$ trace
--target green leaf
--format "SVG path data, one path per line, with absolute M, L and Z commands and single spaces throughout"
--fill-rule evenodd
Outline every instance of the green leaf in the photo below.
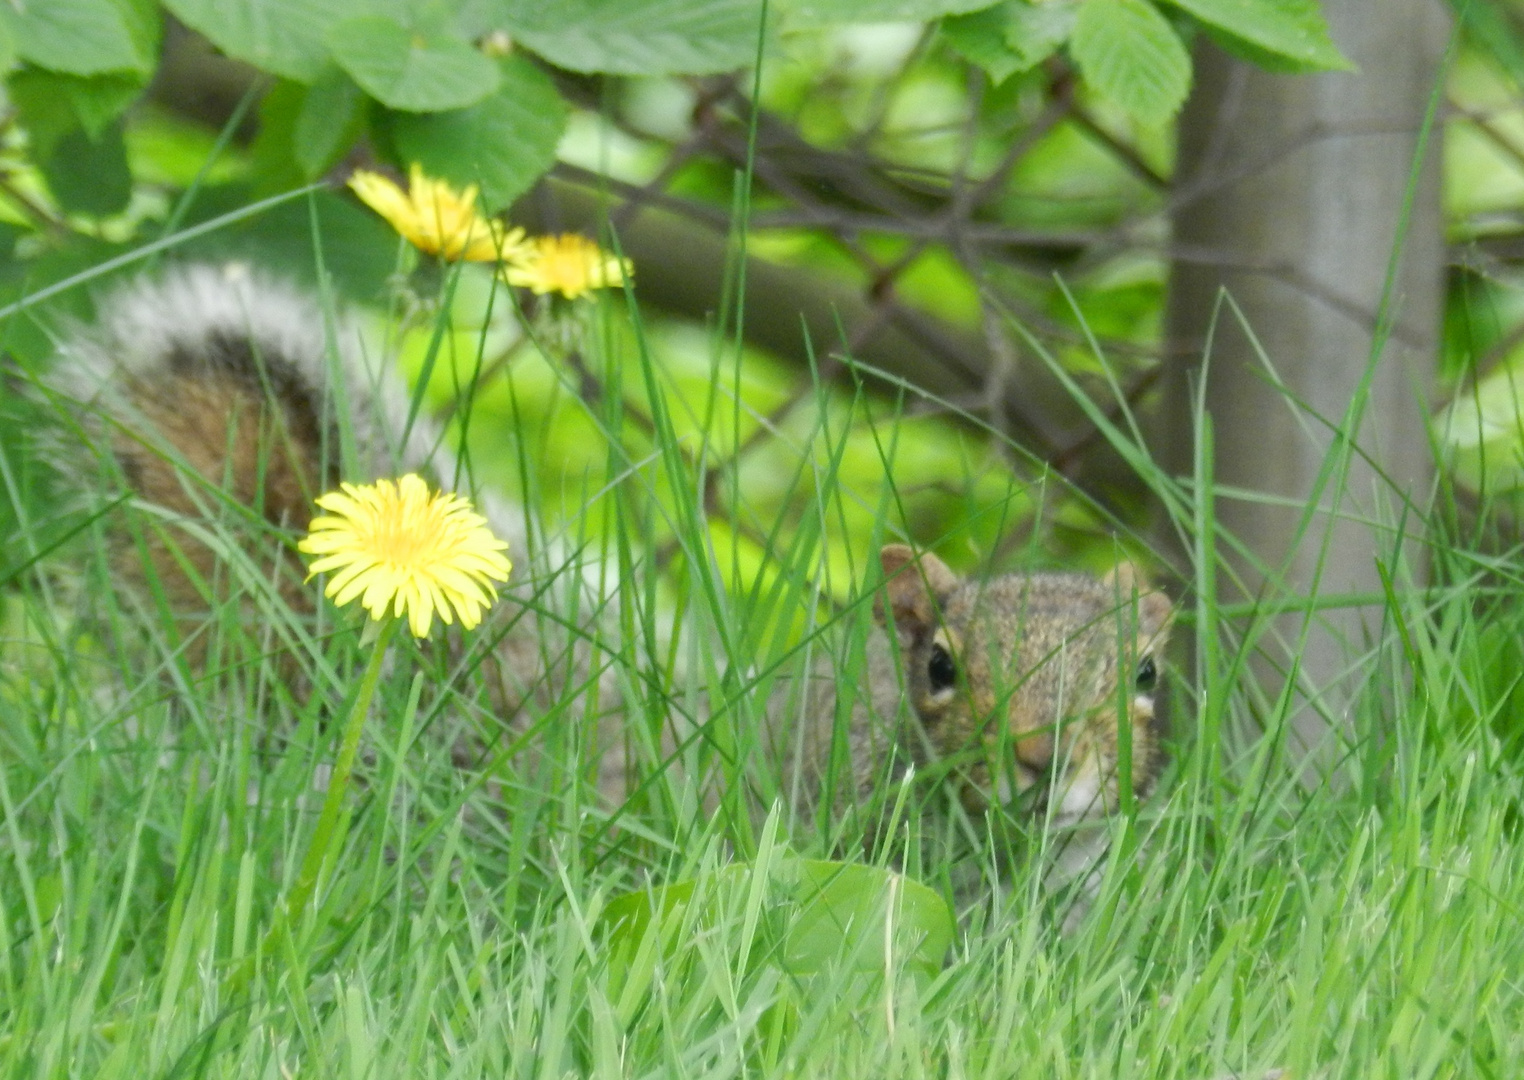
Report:
M 1515 31 L 1507 12 L 1492 5 L 1471 0 L 1449 0 L 1449 5 L 1469 41 L 1479 47 L 1510 75 L 1517 87 L 1524 88 L 1524 45 Z
M 13 22 L 10 18 L 0 17 L 0 71 L 10 71 L 18 62 L 18 46 Z
M 924 22 L 950 15 L 979 11 L 989 7 L 992 0 L 786 0 L 780 7 L 793 25 L 817 25 L 903 21 Z
M 940 27 L 941 35 L 956 52 L 983 70 L 994 84 L 998 84 L 1024 67 L 1023 57 L 1006 41 L 1006 29 L 1012 17 L 1012 10 L 1018 6 L 1017 0 L 1008 1 L 982 11 L 945 18 Z
M 41 170 L 54 197 L 65 210 L 102 218 L 126 209 L 131 196 L 132 182 L 123 139 L 123 124 L 119 118 L 96 138 L 90 137 L 83 129 L 76 127 L 59 138 L 51 155 L 41 163 Z
M 44 69 L 76 75 L 131 71 L 150 74 L 155 66 L 159 28 L 157 8 L 127 0 L 28 0 L 18 4 L 0 4 L 0 11 L 20 57 Z
M 71 76 L 58 76 L 59 91 L 65 95 L 82 127 L 91 138 L 97 137 L 131 105 L 138 99 L 147 85 L 145 77 L 135 74 L 118 73 L 85 77 Z
M 1024 70 L 1035 66 L 1052 55 L 1069 40 L 1074 30 L 1078 15 L 1078 5 L 1057 0 L 1048 0 L 1041 3 L 1016 3 L 1006 31 L 1006 41 L 1021 57 Z
M 434 31 L 410 29 L 385 16 L 361 16 L 333 25 L 327 35 L 333 58 L 365 91 L 390 108 L 420 113 L 463 108 L 484 99 L 498 88 L 498 68 L 494 62 L 460 38 Z
M 318 76 L 329 55 L 324 35 L 334 23 L 368 10 L 370 4 L 351 2 L 342 4 L 327 0 L 164 0 L 165 6 L 182 21 L 205 36 L 224 53 L 277 75 L 307 83 Z
M 1165 17 L 1146 0 L 1086 0 L 1080 9 L 1070 43 L 1070 52 L 1084 77 L 1094 88 L 1123 107 L 1144 123 L 1161 124 L 1172 118 L 1187 97 L 1191 79 L 1190 57 L 1184 45 Z
M 256 137 L 250 147 L 252 191 L 256 198 L 300 186 L 307 181 L 295 155 L 296 139 L 295 134 L 302 108 L 306 101 L 307 87 L 291 80 L 280 80 L 266 93 L 259 104 L 259 120 Z
M 855 864 L 801 859 L 794 896 L 801 906 L 785 937 L 780 958 L 785 969 L 797 975 L 825 971 L 840 959 L 851 958 L 855 969 L 882 973 L 893 958 L 885 955 L 886 947 L 931 974 L 941 969 L 954 938 L 955 924 L 946 901 L 932 889 L 885 868 Z
M 755 60 L 762 7 L 754 0 L 559 0 L 554 4 L 536 0 L 507 0 L 505 15 L 509 32 L 552 63 L 577 72 L 641 75 L 701 74 L 743 67 Z
M 764 948 L 792 976 L 805 976 L 836 969 L 883 973 L 890 959 L 885 952 L 887 944 L 895 959 L 931 975 L 942 968 L 956 928 L 951 911 L 938 892 L 892 871 L 860 864 L 788 858 L 777 864 L 765 885 L 772 894 L 766 907 L 773 919 L 774 938 Z M 669 923 L 687 916 L 686 909 L 698 899 L 706 908 L 698 917 L 711 931 L 724 912 L 724 893 L 754 888 L 755 868 L 750 864 L 733 864 L 705 877 L 613 898 L 601 913 L 600 922 L 610 930 L 611 953 L 627 956 L 635 952 L 657 918 L 662 939 Z
M 326 68 L 308 90 L 298 111 L 292 136 L 295 159 L 309 180 L 321 175 L 341 158 L 358 137 L 363 126 L 365 96 L 356 83 L 335 65 Z
M 1439 438 L 1446 451 L 1446 462 L 1457 480 L 1472 491 L 1491 496 L 1524 491 L 1524 375 L 1516 360 L 1509 360 L 1455 398 L 1447 412 L 1437 424 Z
M 1078 5 L 1064 0 L 1050 0 L 1034 3 L 1023 0 L 1005 0 L 993 7 L 963 15 L 951 16 L 943 20 L 940 28 L 955 50 L 984 69 L 997 84 L 1014 73 L 1031 69 L 1055 53 L 1070 37 L 1077 17 Z
M 32 141 L 32 152 L 39 157 L 47 157 L 59 137 L 78 126 L 91 138 L 98 138 L 138 96 L 146 84 L 144 77 L 134 74 L 75 76 L 29 67 L 12 74 L 8 86 L 10 95 L 20 111 L 22 122 Z
M 176 248 L 176 254 L 188 259 L 210 262 L 240 261 L 275 268 L 316 290 L 332 285 L 347 298 L 370 304 L 387 295 L 386 281 L 396 265 L 397 234 L 376 214 L 346 192 L 318 190 L 306 198 L 288 201 L 265 212 L 195 238 Z M 247 206 L 251 191 L 242 184 L 203 188 L 184 224 L 199 224 Z M 316 275 L 321 265 L 325 280 L 320 284 Z
M 1354 66 L 1340 52 L 1330 37 L 1327 24 L 1315 0 L 1163 0 L 1229 37 L 1224 44 L 1234 52 L 1232 38 L 1250 47 L 1250 58 L 1263 64 L 1262 53 L 1284 61 L 1281 68 L 1300 71 L 1350 69 Z
M 7 88 L 10 97 L 16 106 L 21 127 L 27 132 L 30 156 L 39 161 L 49 158 L 64 135 L 81 126 L 67 95 L 58 89 L 57 80 L 69 77 L 34 69 L 26 69 L 13 76 Z
M 502 61 L 500 89 L 481 103 L 466 109 L 423 116 L 402 114 L 395 118 L 392 131 L 396 151 L 404 163 L 419 162 L 429 173 L 457 184 L 478 183 L 483 204 L 490 213 L 501 209 L 526 190 L 554 163 L 557 146 L 566 126 L 568 109 L 548 76 L 525 57 L 514 55 Z

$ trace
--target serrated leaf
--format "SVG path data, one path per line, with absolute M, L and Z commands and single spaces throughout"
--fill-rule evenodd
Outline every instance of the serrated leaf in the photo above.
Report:
M 1174 116 L 1188 95 L 1191 79 L 1190 59 L 1185 46 L 1164 16 L 1146 0 L 1086 0 L 1080 9 L 1069 45 L 1071 54 L 1088 84 L 1145 123 L 1162 124 Z
M 1229 54 L 1269 72 L 1290 74 L 1305 73 L 1312 70 L 1280 54 L 1268 51 L 1210 25 L 1202 27 L 1205 36 Z
M 362 125 L 365 96 L 355 82 L 336 66 L 329 66 L 309 87 L 297 116 L 293 136 L 293 155 L 309 180 L 320 176 L 338 160 L 358 136 Z
M 762 7 L 754 0 L 560 0 L 552 5 L 539 0 L 507 0 L 504 10 L 508 32 L 552 63 L 574 71 L 635 75 L 703 74 L 743 67 L 755 60 Z
M 430 112 L 465 108 L 497 90 L 499 74 L 496 64 L 464 40 L 438 32 L 409 29 L 389 17 L 376 15 L 349 19 L 330 27 L 327 38 L 333 58 L 368 94 L 394 110 Z
M 1353 66 L 1340 52 L 1330 37 L 1328 26 L 1315 0 L 1163 0 L 1208 26 L 1242 41 L 1254 49 L 1288 61 L 1291 69 L 1300 71 L 1346 69 Z
M 1055 53 L 1072 35 L 1078 14 L 1078 5 L 1057 0 L 1049 0 L 1041 3 L 1016 3 L 1006 31 L 1006 42 L 1020 55 L 1025 69 L 1033 67 Z
M 786 0 L 780 6 L 792 25 L 818 25 L 904 21 L 924 22 L 950 15 L 962 14 L 982 10 L 990 6 L 992 0 Z
M 0 4 L 19 57 L 47 70 L 84 76 L 115 72 L 153 72 L 158 32 L 157 9 L 140 7 L 129 0 L 27 0 L 23 3 Z
M 280 76 L 308 83 L 319 74 L 328 57 L 325 35 L 332 24 L 368 10 L 369 4 L 351 2 L 342 5 L 329 0 L 164 0 L 165 6 L 182 21 L 205 36 L 224 53 Z
M 1055 53 L 1071 36 L 1077 15 L 1078 6 L 1065 0 L 1046 0 L 1037 4 L 1024 0 L 1007 0 L 990 8 L 944 19 L 940 28 L 953 48 L 985 70 L 996 84 L 1015 72 L 1029 70 Z
M 397 153 L 408 163 L 418 161 L 429 174 L 458 184 L 478 183 L 484 207 L 491 213 L 501 209 L 526 190 L 554 163 L 557 146 L 566 126 L 568 109 L 548 76 L 523 56 L 510 56 L 501 63 L 501 84 L 496 92 L 470 108 L 428 115 L 398 114 L 391 130 Z
M 941 23 L 940 32 L 949 45 L 963 57 L 986 72 L 991 82 L 997 85 L 1025 66 L 1023 58 L 1006 40 L 1006 31 L 1017 3 L 1013 0 L 981 11 L 947 17 Z

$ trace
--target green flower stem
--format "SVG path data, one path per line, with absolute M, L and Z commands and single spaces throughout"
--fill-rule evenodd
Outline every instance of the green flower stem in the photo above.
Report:
M 378 683 L 387 649 L 401 622 L 399 618 L 388 618 L 381 623 L 353 706 L 346 721 L 341 744 L 329 781 L 323 807 L 295 882 L 287 898 L 284 912 L 279 914 L 265 937 L 262 952 L 268 956 L 277 945 L 281 931 L 298 927 L 315 892 L 320 874 L 338 840 L 338 826 L 365 720 Z M 229 989 L 240 990 L 252 975 L 254 953 L 230 977 Z
M 336 840 L 336 832 L 364 724 L 380 675 L 386 651 L 402 620 L 388 617 L 382 624 L 361 682 L 358 694 L 346 723 L 340 748 L 329 782 L 323 807 L 296 881 L 288 898 L 285 915 L 286 925 L 293 928 L 298 925 L 315 890 L 318 878 Z

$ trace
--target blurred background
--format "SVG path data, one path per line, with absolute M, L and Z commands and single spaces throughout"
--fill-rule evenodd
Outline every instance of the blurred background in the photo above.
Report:
M 600 535 L 607 496 L 636 475 L 647 507 L 640 548 L 678 593 L 690 559 L 706 558 L 739 597 L 781 573 L 777 550 L 803 544 L 827 596 L 845 599 L 885 538 L 936 548 L 956 568 L 1059 565 L 1100 570 L 1131 556 L 1182 595 L 1228 603 L 1300 602 L 1296 623 L 1267 627 L 1255 661 L 1273 679 L 1302 663 L 1309 701 L 1342 677 L 1383 589 L 1428 579 L 1435 529 L 1509 546 L 1524 467 L 1517 375 L 1524 344 L 1524 110 L 1524 7 L 1509 0 L 1265 0 L 841 0 L 604 0 L 327 4 L 314 0 L 63 0 L 43 8 L 0 12 L 0 59 L 7 61 L 0 166 L 0 326 L 12 361 L 39 370 L 62 319 L 83 319 L 111 281 L 181 259 L 241 260 L 307 283 L 370 321 L 440 416 L 472 419 L 466 441 L 475 469 L 578 535 Z M 478 185 L 483 209 L 537 232 L 581 231 L 633 261 L 633 295 L 603 291 L 573 351 L 547 347 L 527 312 L 479 267 L 428 267 L 342 185 L 356 166 L 404 177 L 413 162 L 454 183 Z M 7 395 L 7 498 L 0 506 L 0 581 L 46 546 L 53 506 L 24 446 L 25 404 Z M 687 504 L 704 513 L 707 553 L 667 523 Z M 680 436 L 660 470 L 656 431 Z

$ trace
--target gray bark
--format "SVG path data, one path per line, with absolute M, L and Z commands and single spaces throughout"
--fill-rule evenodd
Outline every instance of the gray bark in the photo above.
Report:
M 1440 75 L 1448 21 L 1438 0 L 1323 0 L 1335 40 L 1359 71 L 1277 76 L 1232 59 L 1210 44 L 1198 50 L 1195 91 L 1183 117 L 1174 220 L 1176 247 L 1169 318 L 1173 357 L 1167 370 L 1158 449 L 1176 475 L 1189 475 L 1194 447 L 1190 406 L 1201 385 L 1213 425 L 1216 483 L 1256 494 L 1217 496 L 1219 526 L 1243 542 L 1252 554 L 1226 556 L 1217 573 L 1222 601 L 1381 593 L 1376 559 L 1391 559 L 1400 546 L 1393 531 L 1406 501 L 1426 507 L 1433 469 L 1422 416 L 1439 335 L 1444 264 L 1437 127 L 1422 146 L 1419 131 Z M 1328 745 L 1329 725 L 1341 726 L 1367 671 L 1359 657 L 1375 631 L 1379 606 L 1324 610 L 1303 635 L 1304 612 L 1278 618 L 1252 664 L 1270 694 L 1278 691 L 1294 652 L 1303 671 L 1293 728 L 1304 746 Z M 1309 527 L 1299 528 L 1340 429 L 1367 375 L 1369 395 L 1352 431 L 1358 448 L 1322 491 Z M 1384 341 L 1377 328 L 1389 263 L 1401 244 L 1391 297 L 1392 327 Z M 1410 218 L 1402 218 L 1411 174 L 1421 159 Z M 1224 289 L 1244 314 L 1217 306 Z

